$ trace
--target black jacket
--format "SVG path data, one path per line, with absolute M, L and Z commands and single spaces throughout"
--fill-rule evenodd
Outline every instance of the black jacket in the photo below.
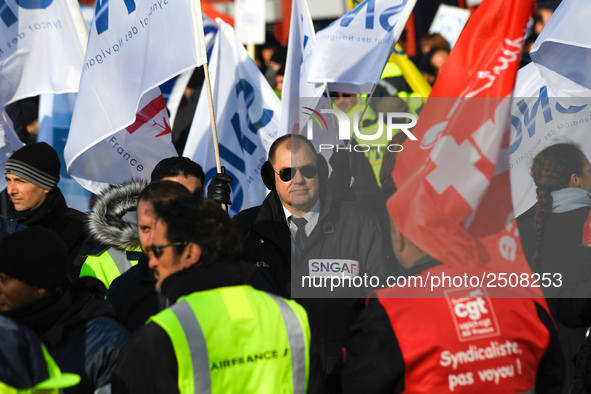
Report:
M 133 267 L 114 280 L 108 290 L 107 299 L 114 307 L 116 311 L 116 320 L 122 324 L 132 333 L 143 326 L 148 318 L 160 312 L 166 305 L 165 298 L 155 290 L 156 281 L 148 265 L 148 258 L 141 252 L 138 263 Z
M 531 260 L 535 252 L 535 246 L 536 238 L 533 211 L 529 211 L 518 218 L 519 231 L 524 251 L 533 271 L 541 274 L 546 273 L 560 273 L 566 281 L 578 279 L 572 277 L 570 264 L 564 260 L 582 243 L 583 226 L 587 219 L 591 208 L 584 207 L 570 211 L 561 213 L 551 213 L 547 218 L 544 225 L 544 231 L 542 239 L 541 260 L 539 265 L 532 265 Z M 547 297 L 554 298 L 559 297 L 564 290 L 564 286 L 541 287 Z M 553 314 L 556 310 L 550 309 Z
M 562 286 L 541 287 L 546 297 L 550 311 L 556 322 L 561 346 L 566 362 L 566 382 L 563 393 L 567 393 L 570 386 L 573 372 L 573 364 L 572 359 L 577 352 L 586 332 L 587 326 L 581 323 L 580 327 L 574 327 L 573 321 L 577 321 L 576 307 L 571 308 L 566 305 L 577 300 L 566 300 L 566 297 L 571 297 L 570 292 L 573 288 L 573 281 L 577 281 L 576 275 L 584 273 L 576 268 L 578 264 L 572 258 L 582 241 L 583 226 L 587 219 L 591 208 L 585 207 L 562 213 L 551 213 L 546 220 L 542 239 L 541 260 L 539 265 L 531 265 L 531 259 L 535 250 L 535 234 L 534 219 L 532 215 L 534 208 L 518 219 L 519 230 L 525 254 L 531 266 L 532 271 L 541 275 L 545 273 L 562 275 Z
M 85 251 L 81 250 L 83 245 L 87 238 L 87 234 L 85 226 L 86 222 L 86 214 L 74 209 L 68 207 L 64 197 L 59 188 L 55 188 L 54 190 L 50 191 L 41 206 L 33 210 L 25 212 L 16 211 L 10 197 L 8 199 L 8 217 L 25 226 L 39 225 L 55 232 L 66 245 L 67 247 L 72 267 L 70 274 L 72 278 L 77 278 L 80 267 L 83 261 L 82 255 Z
M 383 281 L 385 274 L 392 268 L 386 266 L 384 241 L 380 226 L 374 213 L 356 204 L 327 198 L 322 200 L 318 223 L 310 235 L 302 256 L 292 263 L 291 256 L 291 239 L 283 208 L 276 192 L 272 191 L 267 197 L 261 206 L 244 211 L 235 216 L 234 220 L 245 233 L 245 238 L 243 259 L 268 271 L 274 280 L 279 295 L 288 298 L 293 298 L 305 308 L 308 314 L 312 339 L 312 352 L 318 351 L 323 370 L 331 391 L 338 391 L 342 354 L 342 350 L 349 333 L 349 327 L 357 317 L 363 306 L 363 297 L 367 293 L 349 289 L 338 289 L 332 293 L 328 288 L 312 289 L 302 287 L 302 277 L 309 275 L 310 259 L 345 259 L 358 261 L 360 265 L 360 274 L 379 276 Z M 341 298 L 334 298 L 338 292 Z
M 138 263 L 113 281 L 108 289 L 107 300 L 114 306 L 116 313 L 116 319 L 131 332 L 141 328 L 150 317 L 156 314 L 166 307 L 166 299 L 155 290 L 156 281 L 153 274 L 148 265 L 148 258 L 141 252 Z M 240 272 L 242 281 L 260 290 L 274 293 L 274 287 L 271 279 L 267 273 L 244 262 L 240 263 Z
M 562 324 L 568 327 L 578 328 L 591 326 L 591 247 L 584 245 L 572 248 L 571 252 L 564 261 L 565 268 L 562 269 L 563 277 L 563 290 L 562 297 L 556 300 L 557 320 Z
M 278 296 L 289 298 L 299 298 L 302 294 L 292 295 L 292 290 L 301 288 L 301 275 L 309 275 L 309 260 L 318 258 L 351 259 L 358 261 L 361 265 L 361 272 L 382 277 L 393 269 L 385 264 L 384 258 L 386 251 L 384 236 L 375 213 L 357 204 L 328 198 L 322 199 L 318 223 L 308 238 L 304 252 L 296 264 L 292 264 L 290 235 L 282 204 L 277 193 L 273 191 L 267 196 L 262 205 L 248 209 L 237 214 L 233 219 L 244 235 L 244 245 L 243 260 L 262 268 L 270 274 L 274 281 Z M 292 287 L 292 274 L 297 274 L 297 280 Z M 306 291 L 305 297 L 311 297 Z
M 81 378 L 80 384 L 70 389 L 66 389 L 64 393 L 93 393 L 96 389 L 109 383 L 112 369 L 121 349 L 129 337 L 128 331 L 112 319 L 114 315 L 112 308 L 104 299 L 104 285 L 95 278 L 83 278 L 76 281 L 65 289 L 58 289 L 22 307 L 9 311 L 5 315 L 31 328 L 40 335 L 50 353 L 62 371 L 79 374 Z
M 123 350 L 114 368 L 111 383 L 112 393 L 141 393 L 145 394 L 178 393 L 178 367 L 175 353 L 168 335 L 158 324 L 150 322 L 145 327 L 134 333 Z M 205 266 L 195 266 L 171 275 L 162 282 L 161 292 L 172 303 L 182 296 L 197 292 L 221 287 L 238 285 L 242 284 L 239 264 L 215 263 Z
M 0 382 L 19 389 L 30 388 L 49 378 L 48 368 L 42 350 L 42 341 L 34 332 L 27 327 L 18 324 L 12 320 L 4 316 L 0 315 Z

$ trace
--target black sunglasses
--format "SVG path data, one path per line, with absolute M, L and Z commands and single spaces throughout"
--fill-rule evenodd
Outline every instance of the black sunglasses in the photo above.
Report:
M 315 177 L 317 173 L 317 167 L 313 165 L 307 165 L 302 167 L 284 168 L 277 172 L 276 172 L 279 176 L 280 179 L 284 182 L 288 182 L 294 178 L 298 170 L 299 170 L 302 175 L 306 178 L 311 179 Z
M 167 247 L 174 246 L 174 247 L 187 245 L 187 244 L 186 240 L 185 242 L 174 242 L 166 244 L 156 245 L 157 244 L 152 244 L 151 243 L 150 248 L 156 258 L 160 258 L 163 253 L 163 249 Z

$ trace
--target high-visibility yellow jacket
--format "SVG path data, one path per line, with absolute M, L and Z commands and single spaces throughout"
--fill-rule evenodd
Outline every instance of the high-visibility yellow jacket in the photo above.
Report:
M 71 387 L 77 385 L 80 381 L 80 376 L 70 373 L 62 373 L 59 367 L 48 352 L 43 344 L 40 344 L 47 368 L 48 378 L 38 383 L 34 387 L 28 388 L 16 388 L 0 381 L 0 393 L 5 394 L 35 394 L 39 393 L 48 394 L 59 394 L 61 388 Z
M 305 309 L 295 302 L 242 285 L 197 292 L 180 298 L 175 305 L 149 319 L 163 328 L 170 338 L 178 364 L 178 386 L 180 394 L 208 392 L 214 393 L 252 392 L 273 394 L 282 393 L 306 393 L 308 384 L 310 332 Z
M 141 251 L 141 247 L 139 246 L 123 251 L 114 247 L 108 248 L 97 254 L 92 255 L 88 255 L 84 263 L 81 268 L 80 277 L 89 276 L 96 278 L 102 281 L 108 289 L 113 280 L 138 263 L 139 258 Z

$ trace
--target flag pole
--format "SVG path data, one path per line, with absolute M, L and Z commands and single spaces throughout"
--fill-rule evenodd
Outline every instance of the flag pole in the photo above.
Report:
M 365 105 L 361 114 L 358 121 L 358 130 L 362 131 L 361 130 L 361 128 L 363 117 L 365 114 L 369 105 L 369 103 L 373 96 L 376 89 L 377 85 L 374 85 L 370 94 L 370 95 L 366 101 Z M 347 148 L 351 145 L 352 139 L 352 135 L 347 144 Z M 360 106 L 361 102 L 361 96 L 358 96 L 358 103 Z
M 402 73 L 404 78 L 414 92 L 420 94 L 424 101 L 429 97 L 432 88 L 422 75 L 416 66 L 408 57 L 399 44 L 396 44 L 393 52 L 390 57 L 390 61 L 394 62 L 398 66 Z
M 208 97 L 209 108 L 211 121 L 211 127 L 213 139 L 214 150 L 216 162 L 217 172 L 221 174 L 221 161 L 219 152 L 219 148 L 217 132 L 214 109 L 212 93 L 209 70 L 208 66 L 208 62 L 203 63 L 205 79 L 206 88 Z
M 203 66 L 206 87 L 208 98 L 213 138 L 214 149 L 216 161 L 217 172 L 221 174 L 221 164 L 218 141 L 216 124 L 213 101 L 208 62 L 205 45 L 204 29 L 202 20 L 201 1 L 199 0 L 191 0 L 193 15 L 195 26 L 196 42 L 197 46 L 196 51 L 200 58 L 204 59 Z
M 208 62 L 203 63 L 205 79 L 206 88 L 208 97 L 209 108 L 210 112 L 212 136 L 213 136 L 213 143 L 216 162 L 217 173 L 222 173 L 221 163 L 218 140 L 213 101 L 208 64 Z M 222 209 L 224 209 L 227 213 L 228 209 L 227 204 L 221 204 Z
M 363 110 L 359 119 L 358 125 L 358 129 L 361 130 L 362 121 L 371 100 L 374 94 L 378 84 L 374 85 L 370 94 L 366 102 Z M 382 69 L 382 74 L 389 60 L 396 55 L 400 58 L 403 56 L 396 52 L 397 47 L 403 54 L 402 50 L 396 42 L 393 47 L 391 52 L 391 56 Z M 361 96 L 358 96 L 358 101 L 359 107 L 361 104 Z M 430 93 L 430 87 L 427 82 L 426 82 L 423 77 L 423 81 L 429 86 L 428 92 Z M 425 88 L 424 85 L 414 85 L 421 88 Z M 410 63 L 410 61 L 407 56 L 406 60 Z M 350 139 L 347 148 L 350 144 L 352 139 Z M 395 63 L 399 66 L 399 61 Z M 427 90 L 421 90 L 421 92 L 425 92 Z M 404 77 L 404 72 L 403 75 Z
M 249 43 L 251 44 L 246 44 L 246 48 L 248 53 L 252 60 L 256 62 L 256 58 L 255 60 L 256 55 L 255 48 L 255 44 L 253 43 Z
M 200 1 L 196 0 L 192 1 L 194 17 L 194 21 L 196 25 L 197 45 L 197 52 L 205 60 L 203 63 L 204 76 L 208 99 L 212 134 L 217 173 L 222 173 L 221 161 L 220 156 L 214 107 L 208 62 L 205 45 L 204 32 L 202 21 L 201 6 Z M 226 204 L 221 204 L 221 206 L 227 213 L 228 209 Z
M 370 94 L 366 102 L 360 117 L 359 119 L 358 126 L 359 130 L 361 129 L 362 121 L 363 117 L 365 114 L 368 108 L 370 101 L 372 98 L 376 89 L 377 85 L 374 85 Z
M 334 118 L 335 117 L 334 113 L 331 117 L 331 121 L 333 126 L 334 132 L 335 130 L 336 144 L 338 147 L 339 143 L 339 137 Z M 333 107 L 332 100 L 330 95 L 330 91 L 329 91 L 327 82 L 324 82 L 325 91 L 329 102 L 330 108 L 331 110 Z
M 313 22 L 309 9 L 308 2 L 303 0 L 303 4 L 306 10 L 306 15 L 308 16 L 309 24 L 314 27 Z M 332 125 L 335 132 L 336 142 L 336 146 L 340 145 L 339 144 L 339 140 L 338 131 L 335 124 L 335 120 L 334 119 L 335 115 L 333 113 L 333 116 L 331 116 Z M 327 82 L 324 82 L 325 91 L 329 102 L 330 108 L 331 110 L 333 106 Z M 315 43 L 316 35 L 314 29 L 312 29 L 314 34 L 313 35 L 313 40 Z

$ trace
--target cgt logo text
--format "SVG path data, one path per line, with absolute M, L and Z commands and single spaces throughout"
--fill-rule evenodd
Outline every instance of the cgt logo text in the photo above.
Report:
M 402 151 L 402 145 L 398 144 L 381 144 L 372 142 L 381 138 L 384 132 L 384 125 L 386 125 L 386 133 L 387 141 L 391 141 L 395 130 L 401 130 L 410 140 L 417 141 L 417 139 L 410 130 L 417 124 L 417 120 L 416 116 L 410 113 L 400 112 L 391 112 L 385 113 L 379 112 L 377 121 L 378 129 L 374 134 L 365 134 L 360 132 L 359 127 L 359 113 L 355 112 L 353 115 L 353 134 L 359 143 L 353 149 L 357 152 L 367 152 L 371 149 L 377 148 L 378 152 L 383 148 L 391 152 L 398 152 Z M 343 111 L 336 109 L 321 109 L 320 113 L 310 108 L 305 108 L 313 112 L 307 113 L 310 117 L 307 122 L 307 134 L 309 139 L 313 139 L 313 118 L 320 125 L 321 129 L 323 124 L 328 130 L 328 125 L 322 114 L 332 114 L 337 117 L 338 125 L 338 139 L 344 141 L 351 139 L 351 121 L 348 115 Z M 320 153 L 323 149 L 332 151 L 335 147 L 333 144 L 319 144 Z M 351 151 L 351 146 L 340 148 Z M 335 148 L 339 150 L 339 145 Z
M 463 318 L 467 317 L 471 320 L 479 320 L 483 314 L 487 314 L 488 312 L 485 301 L 481 298 L 476 298 L 471 300 L 467 299 L 462 299 L 455 301 L 454 310 L 457 317 Z
M 452 312 L 458 338 L 461 342 L 473 340 L 477 338 L 483 338 L 495 336 L 500 332 L 492 303 L 485 290 L 481 288 L 472 289 L 468 288 L 462 288 L 460 289 L 451 289 L 445 292 L 447 300 Z

